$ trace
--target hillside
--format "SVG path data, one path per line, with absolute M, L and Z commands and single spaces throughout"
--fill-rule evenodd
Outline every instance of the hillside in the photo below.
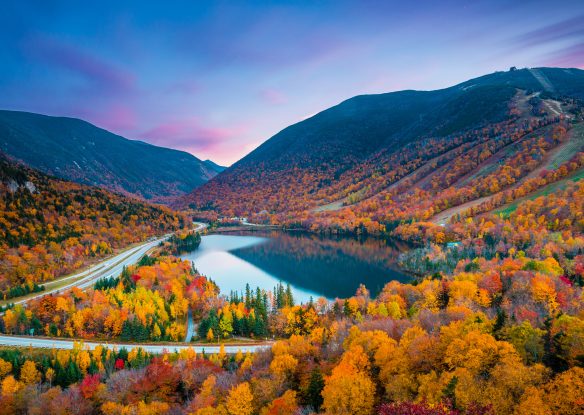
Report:
M 285 414 L 434 415 L 577 415 L 584 411 L 584 304 L 582 300 L 584 280 L 583 230 L 584 182 L 522 204 L 506 217 L 488 213 L 483 220 L 448 224 L 443 230 L 462 239 L 457 246 L 429 243 L 403 254 L 401 263 L 423 272 L 414 285 L 390 280 L 375 296 L 362 284 L 353 296 L 331 300 L 322 297 L 304 304 L 294 304 L 294 296 L 280 283 L 271 291 L 250 288 L 244 292 L 219 293 L 218 287 L 204 276 L 198 275 L 189 262 L 170 257 L 150 257 L 116 277 L 102 280 L 92 289 L 64 292 L 9 309 L 0 316 L 0 332 L 11 334 L 2 338 L 41 342 L 43 334 L 59 348 L 56 337 L 85 338 L 84 347 L 74 346 L 68 350 L 1 347 L 0 364 L 3 376 L 0 404 L 6 414 L 31 413 L 253 415 Z M 283 259 L 297 278 L 308 278 L 312 284 L 322 283 L 317 269 L 296 267 L 292 258 L 263 252 L 260 244 L 236 255 L 257 261 Z M 155 343 L 159 341 L 184 339 L 187 308 L 197 317 L 197 344 Z M 347 278 L 363 281 L 341 262 L 337 284 Z M 250 337 L 266 350 L 242 353 Z M 359 254 L 360 241 L 356 240 L 350 251 Z M 126 349 L 115 342 L 118 338 L 131 343 Z M 331 239 L 325 250 L 341 248 Z M 158 348 L 164 347 L 163 356 L 152 354 Z M 297 248 L 312 250 L 310 246 L 302 244 Z M 277 339 L 263 344 L 265 338 Z
M 403 91 L 377 95 L 357 96 L 281 131 L 227 170 L 179 201 L 178 206 L 192 208 L 201 212 L 214 211 L 224 215 L 247 216 L 255 220 L 294 225 L 352 229 L 364 226 L 375 232 L 403 219 L 424 220 L 447 208 L 499 192 L 523 180 L 547 158 L 546 154 L 570 141 L 572 125 L 580 120 L 584 95 L 584 71 L 578 69 L 538 68 L 494 73 L 437 91 Z M 583 149 L 579 146 L 570 146 L 570 159 Z
M 187 218 L 177 214 L 164 207 L 153 206 L 136 199 L 126 197 L 100 189 L 54 178 L 26 167 L 13 163 L 0 153 L 0 299 L 21 295 L 33 289 L 35 284 L 48 281 L 77 269 L 92 259 L 107 255 L 132 243 L 142 241 L 149 237 L 187 226 Z
M 215 172 L 215 174 L 218 174 L 222 172 L 227 168 L 223 166 L 221 166 L 210 160 L 206 160 L 202 162 L 207 168 Z
M 209 161 L 204 162 L 185 152 L 154 146 L 143 142 L 130 140 L 114 134 L 79 119 L 60 117 L 53 117 L 31 113 L 11 111 L 0 111 L 0 150 L 14 159 L 48 174 L 84 184 L 102 186 L 111 190 L 157 202 L 167 202 L 175 197 L 189 192 L 207 181 L 221 171 L 221 167 Z

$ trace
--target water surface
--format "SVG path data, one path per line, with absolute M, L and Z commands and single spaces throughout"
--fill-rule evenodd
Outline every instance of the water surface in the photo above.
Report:
M 327 238 L 305 233 L 288 233 L 280 231 L 268 231 L 264 232 L 244 232 L 203 236 L 199 249 L 180 257 L 193 261 L 199 272 L 215 281 L 219 285 L 221 292 L 226 294 L 233 290 L 243 291 L 247 282 L 253 288 L 258 287 L 271 290 L 279 281 L 290 284 L 296 300 L 306 302 L 312 295 L 315 299 L 322 296 L 331 299 L 337 297 L 348 297 L 354 294 L 360 283 L 364 283 L 373 295 L 377 294 L 386 283 L 392 280 L 409 281 L 409 277 L 397 269 L 396 262 L 398 253 L 405 248 L 389 242 L 373 238 L 365 239 L 334 237 Z

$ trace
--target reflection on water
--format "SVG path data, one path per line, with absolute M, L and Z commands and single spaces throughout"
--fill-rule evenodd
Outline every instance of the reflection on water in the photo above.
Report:
M 374 296 L 389 280 L 409 281 L 409 277 L 397 269 L 395 264 L 399 253 L 404 248 L 378 239 L 327 238 L 301 233 L 287 233 L 278 231 L 213 235 L 204 236 L 198 250 L 181 256 L 186 259 L 192 260 L 199 271 L 215 281 L 225 294 L 233 290 L 243 291 L 247 282 L 253 288 L 257 286 L 266 289 L 271 289 L 280 281 L 291 284 L 295 297 L 299 301 L 308 301 L 310 296 L 316 297 L 323 296 L 330 298 L 352 296 L 360 283 L 364 283 Z

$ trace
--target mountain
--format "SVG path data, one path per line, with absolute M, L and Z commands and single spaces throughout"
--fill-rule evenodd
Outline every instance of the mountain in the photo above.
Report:
M 177 213 L 164 206 L 155 206 L 138 199 L 116 194 L 101 188 L 79 184 L 53 177 L 10 160 L 0 152 L 0 299 L 27 294 L 33 288 L 32 284 L 41 284 L 79 268 L 89 261 L 111 254 L 116 249 L 125 248 L 131 244 L 187 226 L 190 222 L 186 216 Z
M 222 172 L 227 168 L 219 165 L 210 160 L 206 159 L 208 160 L 203 161 L 203 164 L 215 172 L 217 174 Z
M 79 119 L 47 116 L 31 113 L 1 110 L 0 115 L 0 150 L 12 158 L 45 173 L 84 184 L 100 186 L 122 193 L 136 196 L 156 202 L 167 202 L 180 195 L 187 193 L 216 175 L 221 168 L 210 161 L 204 162 L 185 152 L 159 147 L 119 136 Z
M 584 71 L 577 69 L 545 68 L 513 69 L 509 71 L 493 73 L 436 91 L 403 91 L 374 95 L 356 96 L 281 131 L 238 162 L 187 196 L 179 199 L 176 205 L 202 211 L 212 210 L 225 215 L 241 215 L 285 223 L 294 223 L 319 212 L 335 211 L 348 206 L 358 210 L 378 196 L 383 195 L 376 207 L 368 207 L 374 211 L 404 195 L 386 194 L 400 184 L 400 190 L 427 192 L 427 199 L 445 196 L 440 193 L 455 186 L 473 184 L 472 169 L 485 167 L 483 179 L 506 163 L 516 163 L 522 149 L 519 144 L 530 138 L 529 134 L 537 131 L 552 136 L 554 126 L 579 119 L 584 91 Z M 488 168 L 481 165 L 487 155 L 499 154 L 490 160 Z M 561 128 L 570 129 L 570 123 Z

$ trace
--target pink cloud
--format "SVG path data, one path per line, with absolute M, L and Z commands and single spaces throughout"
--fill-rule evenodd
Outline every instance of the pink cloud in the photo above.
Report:
M 270 104 L 275 105 L 279 105 L 284 104 L 288 102 L 288 97 L 280 91 L 272 88 L 268 88 L 261 91 L 260 95 L 264 100 Z
M 49 37 L 36 36 L 28 39 L 25 43 L 25 50 L 33 57 L 40 60 L 49 65 L 61 68 L 77 74 L 90 83 L 94 88 L 94 92 L 98 92 L 103 94 L 116 95 L 128 93 L 134 90 L 135 78 L 133 74 L 78 48 Z
M 100 112 L 93 117 L 93 120 L 100 125 L 109 130 L 114 130 L 129 131 L 134 129 L 138 126 L 136 114 L 132 108 L 123 105 L 115 104 Z
M 141 134 L 139 137 L 151 143 L 184 150 L 192 153 L 198 156 L 197 152 L 204 151 L 214 151 L 226 145 L 233 140 L 235 140 L 248 131 L 249 127 L 246 125 L 241 125 L 226 127 L 210 127 L 203 125 L 199 119 L 195 118 L 173 120 L 159 124 Z
M 552 53 L 547 57 L 546 64 L 551 66 L 566 67 L 584 68 L 584 43 L 579 43 Z

